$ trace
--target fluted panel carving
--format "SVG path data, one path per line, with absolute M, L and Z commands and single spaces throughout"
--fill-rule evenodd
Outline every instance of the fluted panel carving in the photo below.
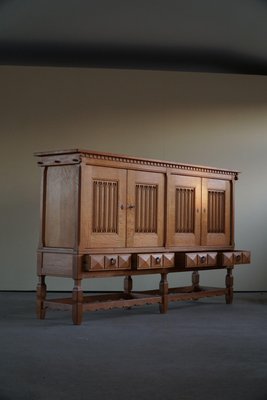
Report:
M 143 184 L 136 184 L 136 200 L 135 205 L 136 203 L 135 214 L 135 232 L 140 233 L 157 233 L 157 200 L 158 190 L 157 185 Z
M 195 188 L 176 187 L 176 200 L 175 207 L 176 211 L 175 213 L 176 233 L 194 233 L 195 221 Z
M 215 190 L 209 190 L 208 193 L 208 233 L 224 233 L 225 231 L 225 191 Z
M 117 233 L 118 221 L 118 182 L 98 180 L 94 180 L 93 183 L 93 232 L 98 233 Z

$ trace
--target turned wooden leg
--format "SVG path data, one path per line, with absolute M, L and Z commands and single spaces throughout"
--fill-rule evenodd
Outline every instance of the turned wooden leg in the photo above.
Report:
M 45 276 L 39 276 L 39 281 L 37 285 L 36 294 L 36 310 L 37 318 L 42 319 L 46 318 L 45 317 L 45 311 L 44 301 L 46 298 L 46 290 L 47 290 L 45 282 Z
M 226 294 L 225 296 L 226 304 L 232 304 L 233 300 L 233 283 L 232 268 L 227 268 L 227 273 L 225 282 L 226 284 Z
M 81 285 L 81 280 L 75 280 L 75 281 L 72 293 L 72 298 L 73 302 L 72 307 L 72 316 L 73 324 L 78 325 L 82 324 L 83 304 L 83 293 Z
M 160 313 L 166 313 L 168 310 L 168 288 L 167 273 L 162 273 L 161 275 L 161 279 L 159 287 L 159 291 L 162 298 L 162 302 L 160 305 Z
M 130 276 L 126 276 L 124 279 L 124 294 L 128 295 L 129 296 L 131 295 L 133 284 L 132 277 Z
M 199 280 L 199 273 L 198 271 L 194 271 L 192 274 L 192 290 L 195 292 L 200 291 Z

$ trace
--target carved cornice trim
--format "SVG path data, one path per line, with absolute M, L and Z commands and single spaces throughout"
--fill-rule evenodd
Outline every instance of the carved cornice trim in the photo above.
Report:
M 186 164 L 165 161 L 149 160 L 134 158 L 129 156 L 111 155 L 104 154 L 86 153 L 81 153 L 81 156 L 87 158 L 101 160 L 116 162 L 120 162 L 129 164 L 133 164 L 158 167 L 167 168 L 177 169 L 181 170 L 202 172 L 207 173 L 213 173 L 224 175 L 232 175 L 236 180 L 238 177 L 238 171 L 227 170 L 211 167 L 202 166 Z

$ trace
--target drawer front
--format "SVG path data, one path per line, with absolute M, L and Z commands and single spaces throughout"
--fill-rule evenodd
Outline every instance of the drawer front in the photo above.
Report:
M 251 253 L 248 251 L 243 251 L 242 254 L 242 263 L 245 264 L 249 264 L 251 261 Z
M 250 262 L 250 252 L 248 251 L 236 251 L 232 252 L 226 252 L 222 253 L 222 255 L 221 262 L 222 266 L 229 266 L 241 264 L 249 264 Z
M 175 254 L 173 253 L 165 253 L 167 254 L 163 254 L 163 267 L 166 268 L 170 268 L 175 266 Z
M 208 266 L 208 254 L 206 253 L 199 253 L 197 256 L 197 266 L 201 267 L 205 267 Z
M 234 264 L 242 264 L 242 252 L 234 252 L 233 255 Z
M 120 254 L 122 255 L 118 255 L 118 268 L 121 269 L 127 269 L 127 270 L 131 269 L 131 255 L 129 254 Z
M 105 269 L 111 270 L 119 268 L 118 267 L 118 256 L 116 255 L 105 255 Z
M 223 252 L 221 255 L 221 265 L 224 266 L 232 266 L 234 263 L 234 253 L 232 252 Z
M 195 253 L 192 252 L 188 253 L 184 253 L 178 254 L 176 255 L 176 259 L 177 267 L 191 268 L 195 268 L 216 267 L 218 264 L 218 253 L 216 252 L 203 252 Z
M 137 269 L 145 269 L 164 268 L 170 268 L 175 266 L 175 254 L 173 253 L 154 253 L 150 254 L 137 254 L 136 263 Z
M 198 265 L 198 253 L 185 253 L 185 257 L 184 264 L 185 267 L 190 268 L 197 267 Z
M 161 254 L 151 254 L 151 268 L 162 268 L 163 266 L 163 255 Z
M 90 271 L 88 270 L 96 271 L 100 270 L 104 270 L 105 263 L 104 262 L 104 255 L 87 255 L 86 258 L 85 266 L 85 270 Z
M 140 269 L 147 269 L 151 267 L 151 254 L 138 254 L 137 257 L 137 268 Z
M 129 254 L 100 255 L 102 254 L 98 255 L 87 255 L 85 256 L 84 265 L 84 270 L 87 271 L 115 270 L 118 269 L 124 270 L 123 269 L 127 270 L 131 269 L 131 255 Z
M 208 263 L 207 261 L 208 265 L 209 266 L 217 266 L 218 262 L 218 253 L 216 252 L 209 252 L 208 254 L 207 252 Z

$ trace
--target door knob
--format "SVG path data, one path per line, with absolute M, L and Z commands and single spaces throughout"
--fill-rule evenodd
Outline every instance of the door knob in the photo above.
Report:
M 135 207 L 136 206 L 131 204 L 126 207 L 129 209 L 134 209 Z

